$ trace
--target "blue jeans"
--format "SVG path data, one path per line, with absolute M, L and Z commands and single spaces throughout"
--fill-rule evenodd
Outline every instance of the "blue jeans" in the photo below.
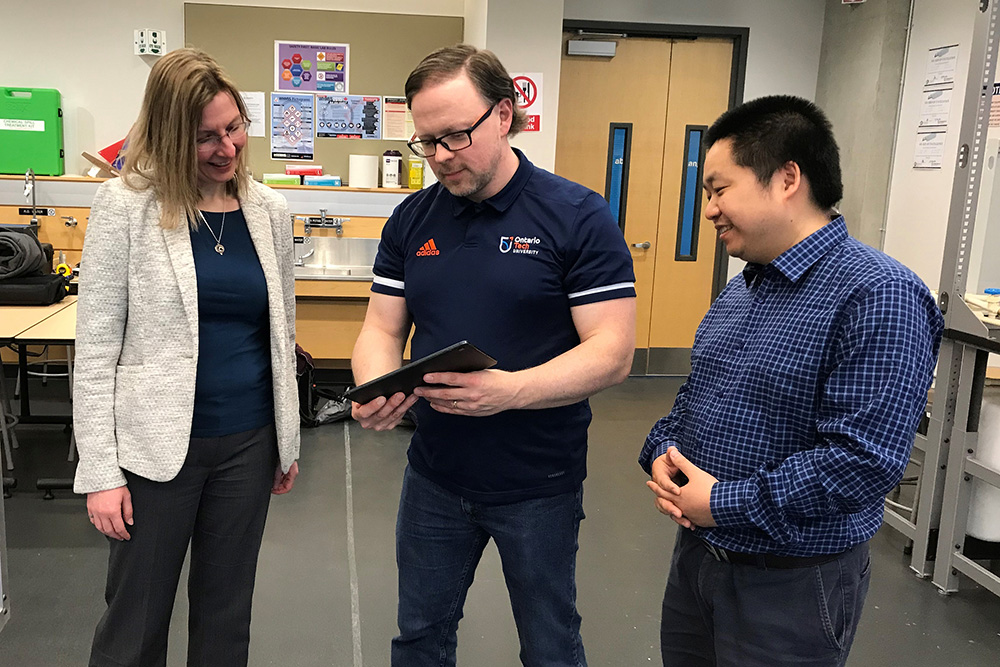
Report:
M 841 667 L 846 662 L 867 593 L 870 576 L 869 546 L 867 542 L 857 545 L 834 560 L 815 566 L 790 569 L 760 569 L 754 566 L 717 561 L 690 530 L 679 528 L 663 603 L 661 623 L 661 650 L 664 667 L 778 667 L 782 666 Z
M 500 505 L 473 503 L 448 491 L 407 467 L 404 478 L 396 529 L 399 588 L 398 624 L 401 633 L 392 640 L 391 663 L 395 667 L 450 666 L 456 665 L 457 629 L 465 599 L 484 549 L 491 538 L 496 542 L 519 636 L 521 663 L 530 667 L 587 666 L 579 630 L 581 619 L 576 609 L 575 569 L 579 526 L 583 517 L 582 489 L 556 496 Z

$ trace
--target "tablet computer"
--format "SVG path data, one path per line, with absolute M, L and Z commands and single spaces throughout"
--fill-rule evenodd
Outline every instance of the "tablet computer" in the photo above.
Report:
M 380 396 L 390 397 L 396 393 L 412 394 L 414 388 L 424 385 L 423 374 L 434 372 L 470 372 L 492 368 L 497 361 L 467 341 L 461 341 L 401 367 L 380 377 L 348 390 L 344 395 L 349 399 L 360 404 L 365 404 Z

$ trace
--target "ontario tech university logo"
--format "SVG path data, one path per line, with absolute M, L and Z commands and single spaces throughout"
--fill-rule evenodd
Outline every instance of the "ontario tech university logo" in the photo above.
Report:
M 540 239 L 536 237 L 506 236 L 499 237 L 499 249 L 501 253 L 509 253 L 520 254 L 537 255 L 539 251 L 533 247 L 541 243 Z

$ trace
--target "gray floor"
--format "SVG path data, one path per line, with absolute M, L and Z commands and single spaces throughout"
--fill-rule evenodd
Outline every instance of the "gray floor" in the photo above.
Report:
M 251 665 L 314 666 L 387 665 L 389 640 L 395 631 L 394 517 L 405 456 L 407 433 L 367 433 L 355 425 L 335 424 L 303 432 L 301 478 L 290 495 L 273 499 L 259 568 L 251 650 Z M 675 526 L 655 512 L 635 457 L 649 426 L 668 409 L 679 382 L 671 379 L 632 379 L 595 398 L 585 507 L 588 517 L 581 530 L 578 580 L 584 639 L 590 664 L 614 666 L 657 664 L 659 606 Z M 101 613 L 107 546 L 85 519 L 83 500 L 64 491 L 48 502 L 34 489 L 34 478 L 68 474 L 72 466 L 64 461 L 67 437 L 59 427 L 25 426 L 19 429 L 22 446 L 15 456 L 19 489 L 6 503 L 12 617 L 0 637 L 0 665 L 24 667 L 85 664 L 93 629 Z M 958 595 L 940 596 L 932 584 L 910 575 L 900 536 L 885 528 L 873 541 L 875 576 L 849 665 L 971 666 L 1000 664 L 1000 600 L 965 579 Z M 459 659 L 461 664 L 482 667 L 518 665 L 516 635 L 495 550 L 490 548 L 478 571 L 459 631 Z M 178 592 L 169 665 L 184 664 L 186 612 L 183 589 Z M 65 394 L 65 385 L 36 390 L 38 410 L 64 411 L 66 406 L 52 399 Z

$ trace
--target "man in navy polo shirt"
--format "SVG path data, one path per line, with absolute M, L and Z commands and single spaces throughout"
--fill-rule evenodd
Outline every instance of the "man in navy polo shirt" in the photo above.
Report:
M 461 44 L 431 53 L 409 76 L 405 88 L 416 132 L 410 148 L 427 161 L 440 182 L 406 199 L 386 222 L 375 266 L 375 278 L 366 319 L 351 361 L 359 384 L 399 367 L 408 333 L 413 324 L 411 357 L 418 358 L 465 339 L 499 360 L 496 369 L 471 373 L 431 373 L 423 378 L 430 386 L 352 406 L 354 417 L 366 428 L 390 430 L 412 406 L 418 424 L 410 445 L 397 522 L 397 562 L 399 573 L 398 636 L 392 641 L 392 665 L 454 665 L 458 625 L 465 597 L 485 545 L 493 538 L 502 561 L 525 665 L 586 665 L 576 604 L 575 566 L 590 413 L 587 396 L 624 380 L 630 368 L 634 346 L 635 295 L 631 256 L 605 201 L 596 193 L 533 166 L 507 139 L 525 126 L 510 77 L 494 54 Z

